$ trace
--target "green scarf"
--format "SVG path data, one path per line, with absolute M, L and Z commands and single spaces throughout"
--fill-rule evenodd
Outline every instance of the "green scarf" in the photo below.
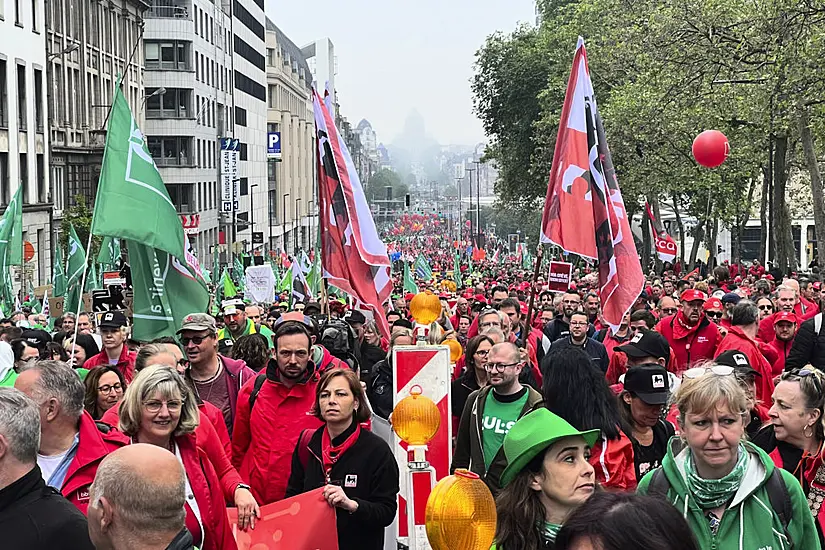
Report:
M 728 502 L 734 495 L 739 488 L 743 477 L 749 465 L 749 453 L 741 442 L 738 451 L 738 459 L 732 471 L 721 479 L 705 479 L 699 476 L 692 457 L 692 452 L 688 452 L 685 464 L 686 480 L 689 491 L 699 506 L 704 510 L 714 509 Z
M 554 542 L 559 532 L 562 527 L 562 525 L 550 523 L 545 521 L 543 525 L 543 535 L 546 541 Z

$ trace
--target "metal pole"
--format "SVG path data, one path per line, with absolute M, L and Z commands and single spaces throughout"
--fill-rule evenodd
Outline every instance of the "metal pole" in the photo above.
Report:
M 296 258 L 298 253 L 298 234 L 300 230 L 300 221 L 299 206 L 302 199 L 301 197 L 297 197 L 295 203 L 295 218 L 294 222 L 295 226 L 294 233 L 294 246 Z
M 480 225 L 480 161 L 473 161 L 476 166 L 476 176 L 477 192 L 476 196 L 477 208 L 476 216 L 477 236 L 477 246 L 481 247 L 481 237 L 482 231 Z
M 472 173 L 476 170 L 472 168 L 465 169 L 468 174 L 469 205 L 468 211 L 470 212 L 470 224 L 469 239 L 472 244 L 475 240 L 474 236 L 475 232 L 473 223 L 473 219 L 471 210 L 472 208 Z
M 254 189 L 258 187 L 258 184 L 252 184 L 250 187 L 250 225 L 251 229 L 250 236 L 250 246 L 251 244 L 250 252 L 254 251 L 255 246 L 254 239 Z
M 286 243 L 287 245 L 286 238 L 286 200 L 290 193 L 285 193 L 283 196 L 282 221 L 282 249 L 285 254 L 286 252 Z

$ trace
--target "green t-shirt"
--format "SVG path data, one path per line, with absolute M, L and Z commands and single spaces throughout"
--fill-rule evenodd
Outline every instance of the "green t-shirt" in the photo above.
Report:
M 268 347 L 272 349 L 273 343 L 272 338 L 275 334 L 265 325 L 261 324 L 258 330 L 251 319 L 247 319 L 247 324 L 242 334 L 237 337 L 239 337 L 255 333 L 259 333 L 266 338 Z M 228 338 L 234 340 L 238 339 L 232 335 L 228 328 L 224 327 L 219 330 L 217 336 L 219 340 L 226 339 Z
M 504 438 L 509 430 L 519 418 L 528 398 L 528 392 L 527 387 L 523 387 L 520 391 L 514 394 L 505 396 L 497 395 L 493 389 L 487 394 L 482 422 L 482 442 L 484 454 L 485 468 L 489 469 L 490 465 L 503 444 Z

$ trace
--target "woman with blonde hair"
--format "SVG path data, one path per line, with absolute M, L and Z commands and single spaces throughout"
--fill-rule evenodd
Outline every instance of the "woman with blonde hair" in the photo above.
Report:
M 638 493 L 664 497 L 681 512 L 688 522 L 701 548 L 730 548 L 819 549 L 820 545 L 812 517 L 800 486 L 791 473 L 777 468 L 769 455 L 745 439 L 745 426 L 749 411 L 747 396 L 737 380 L 734 367 L 709 363 L 685 371 L 683 381 L 673 398 L 677 409 L 681 437 L 671 439 L 667 453 L 660 467 L 646 475 L 639 484 Z
M 175 454 L 182 465 L 186 476 L 186 526 L 193 538 L 196 547 L 208 550 L 231 550 L 237 548 L 226 513 L 226 506 L 217 474 L 206 452 L 198 443 L 194 433 L 199 423 L 199 415 L 195 397 L 185 380 L 173 368 L 163 365 L 151 365 L 139 372 L 127 389 L 119 410 L 119 429 L 134 442 L 152 444 L 166 449 Z

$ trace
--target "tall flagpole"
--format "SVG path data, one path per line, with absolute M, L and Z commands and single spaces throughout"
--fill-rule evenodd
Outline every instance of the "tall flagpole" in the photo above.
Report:
M 79 298 L 76 311 L 79 313 L 81 310 L 81 306 L 83 302 L 83 296 L 85 288 L 85 283 L 89 265 L 88 264 L 89 255 L 91 250 L 92 235 L 91 225 L 89 228 L 89 235 L 85 252 L 85 258 L 83 274 L 81 280 Z M 70 356 L 70 364 L 74 363 L 73 362 L 76 337 L 78 333 L 78 324 L 75 319 L 73 338 L 72 339 L 72 350 Z
M 532 329 L 532 319 L 535 297 L 535 288 L 542 262 L 543 248 L 540 242 L 538 243 L 536 255 L 536 262 L 532 280 L 530 286 L 530 295 L 528 305 L 527 317 L 525 320 L 525 326 L 521 336 L 521 340 L 520 347 L 526 347 L 529 333 Z

